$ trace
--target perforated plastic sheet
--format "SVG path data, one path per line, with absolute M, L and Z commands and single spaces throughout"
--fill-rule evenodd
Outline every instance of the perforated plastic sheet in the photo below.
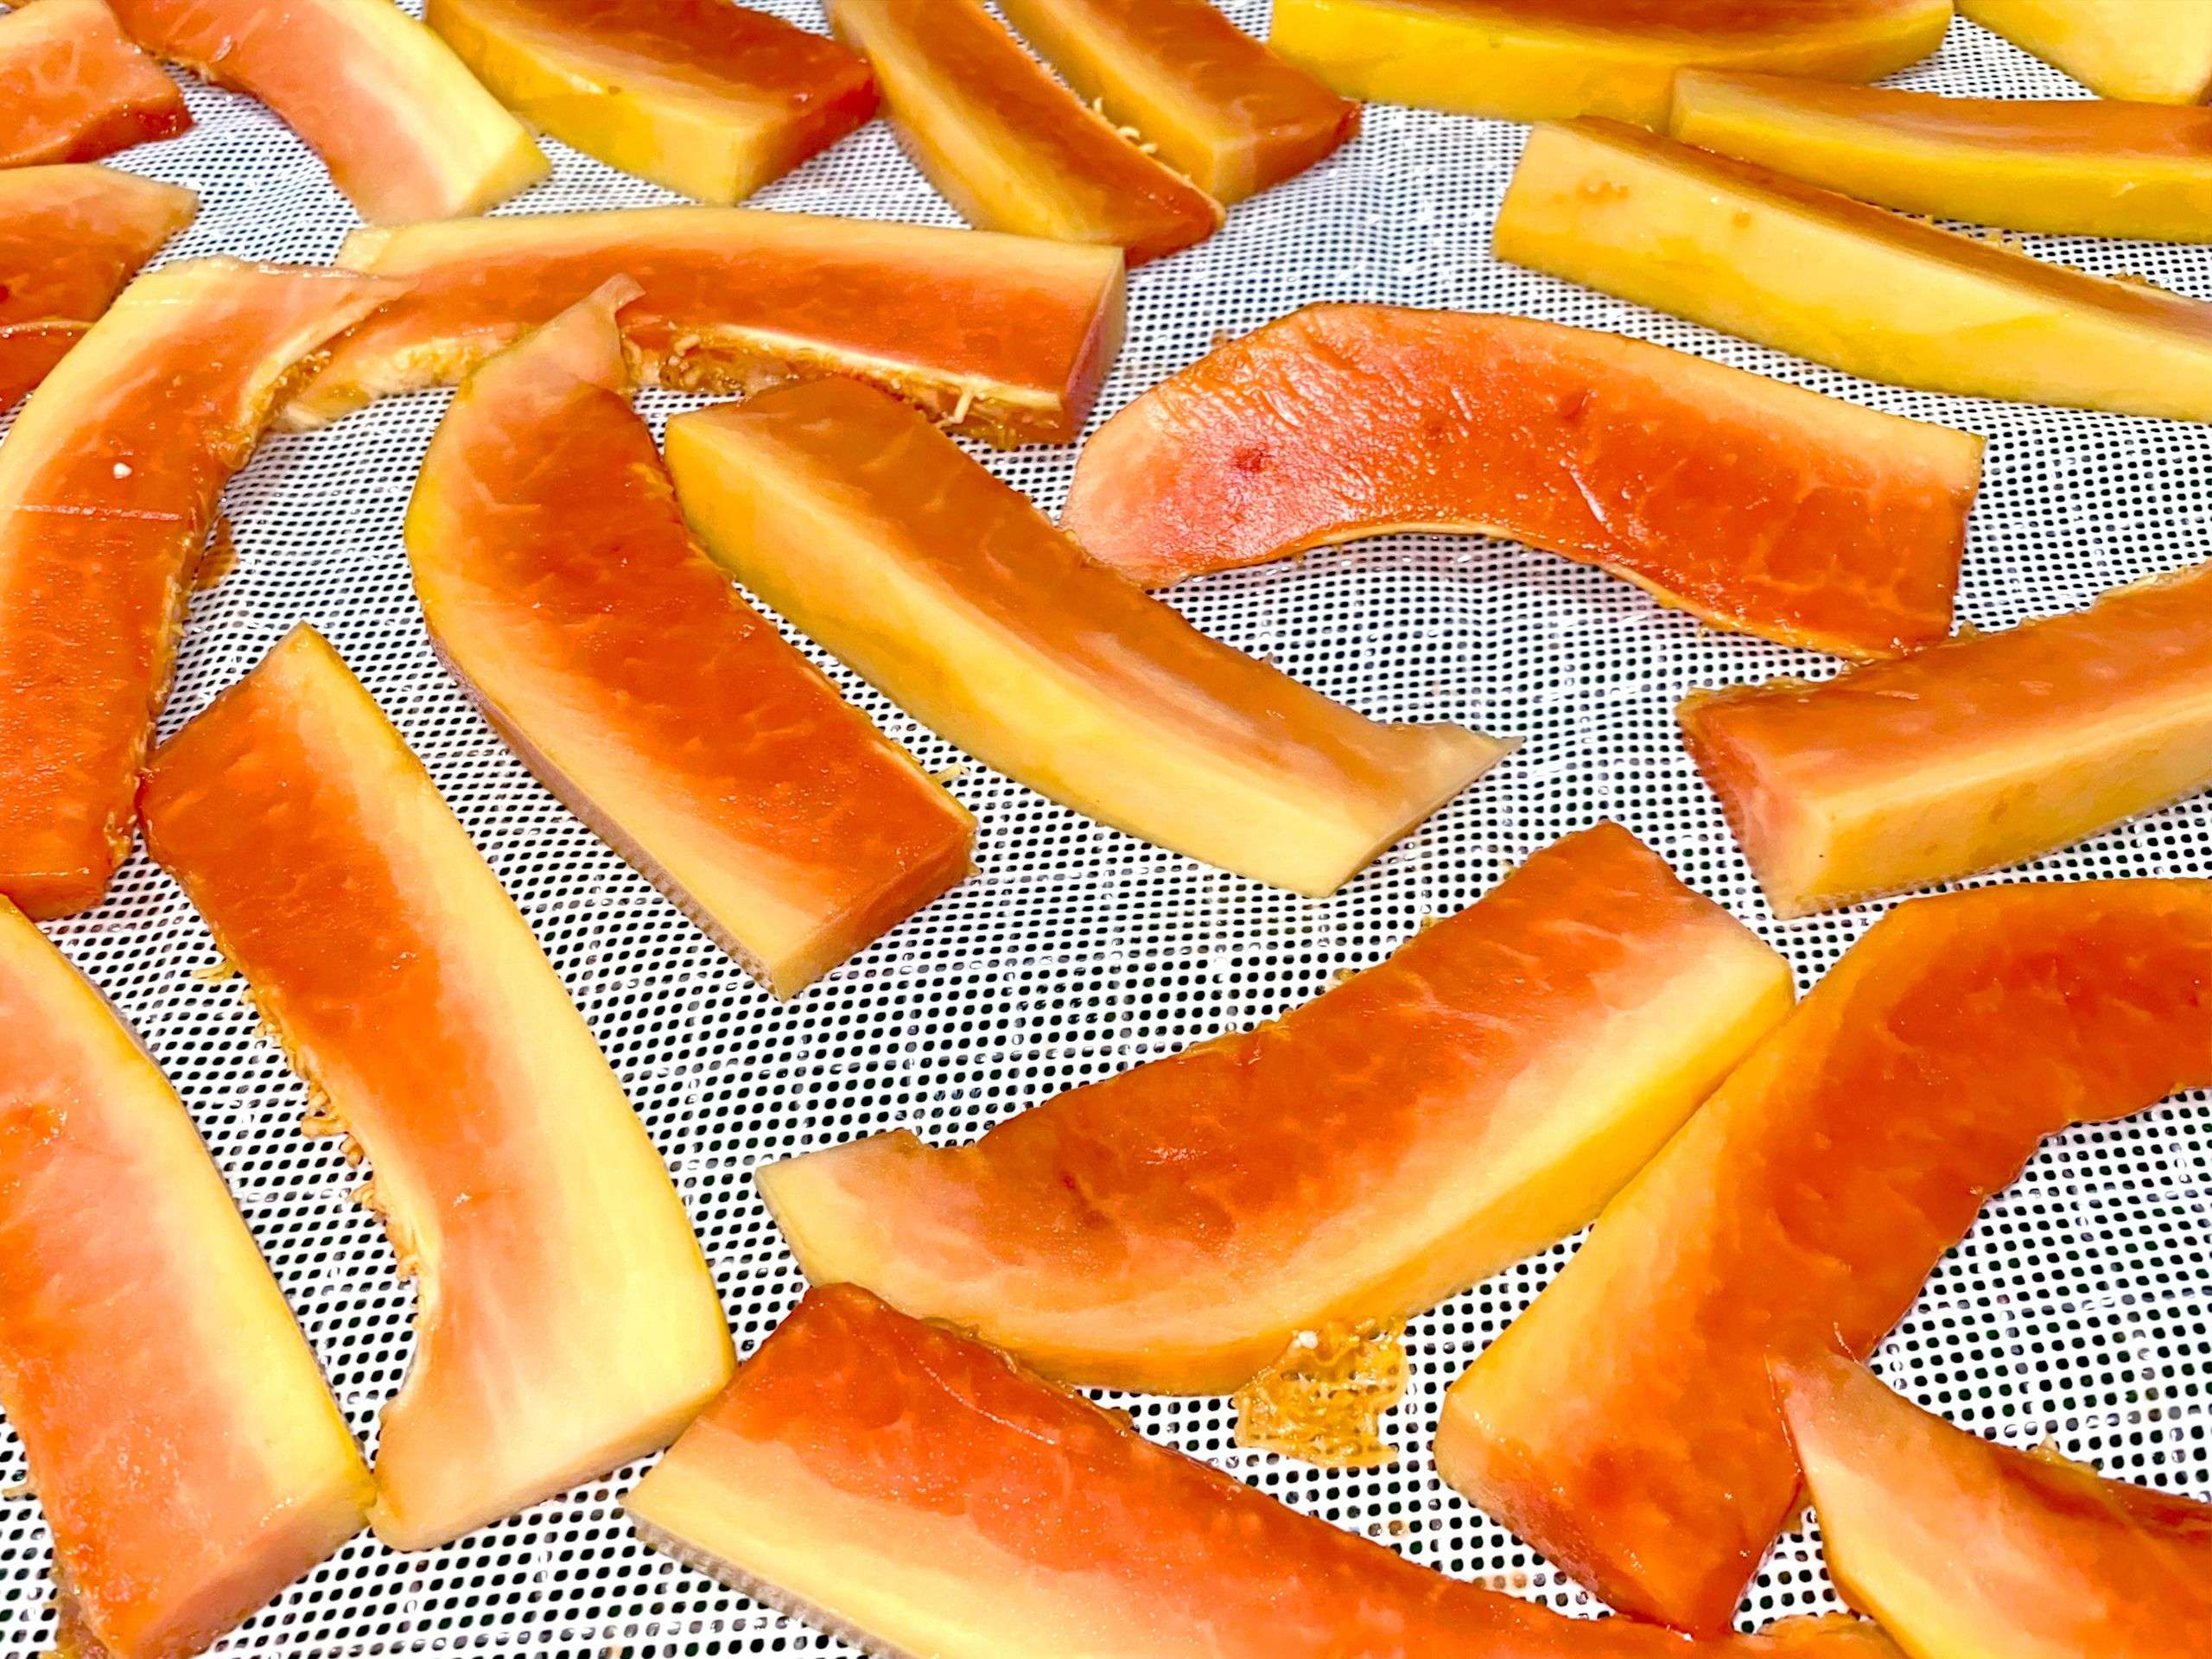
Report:
M 936 1141 L 968 1138 L 1029 1103 L 1296 1004 L 1489 888 L 1513 860 L 1602 816 L 1618 818 L 1788 954 L 1809 985 L 1878 912 L 1776 922 L 1675 737 L 1670 709 L 1686 688 L 1833 669 L 1825 659 L 1702 629 L 1623 583 L 1538 551 L 1477 539 L 1402 536 L 1194 583 L 1173 597 L 1201 626 L 1376 717 L 1456 720 L 1528 740 L 1524 748 L 1327 903 L 1274 893 L 1096 826 L 970 763 L 951 787 L 978 814 L 980 874 L 788 1006 L 778 1006 L 538 787 L 443 677 L 423 637 L 399 537 L 416 465 L 446 394 L 393 400 L 322 434 L 271 437 L 229 492 L 238 568 L 196 603 L 165 730 L 199 709 L 302 619 L 327 632 L 398 724 L 537 931 L 664 1153 L 704 1242 L 743 1352 L 766 1335 L 803 1289 L 748 1176 L 756 1163 L 899 1125 Z M 1621 331 L 1899 413 L 1972 428 L 1992 440 L 1961 593 L 1963 620 L 1985 628 L 2083 604 L 2102 588 L 2204 556 L 2212 429 L 1923 395 L 1871 385 L 1493 261 L 1487 235 L 1523 129 L 1378 105 L 1358 141 L 1319 170 L 1236 209 L 1219 237 L 1133 276 L 1130 339 L 1101 406 L 1109 411 L 1230 333 L 1325 297 L 1505 311 Z M 1879 1364 L 1894 1383 L 1966 1426 L 2018 1445 L 2046 1438 L 2119 1476 L 2212 1498 L 2212 1111 L 2200 1096 L 2054 1142 L 1942 1267 Z M 100 910 L 51 931 L 133 1021 L 190 1105 L 355 1427 L 367 1440 L 410 1357 L 411 1299 L 335 1145 L 299 1135 L 304 1094 L 232 988 L 194 977 L 215 952 L 181 895 L 140 856 Z M 601 1656 L 848 1651 L 640 1547 L 618 1510 L 633 1468 L 438 1551 L 403 1556 L 359 1539 L 222 1646 L 227 1654 L 542 1653 Z M 1225 1402 L 1119 1396 L 1141 1429 L 1424 1563 L 1581 1612 L 1595 1605 L 1437 1480 L 1427 1450 L 1443 1389 L 1557 1270 L 1563 1246 L 1414 1322 L 1414 1386 L 1388 1425 L 1407 1455 L 1382 1471 L 1333 1473 L 1234 1448 Z M 202 217 L 171 252 L 321 260 L 356 219 L 313 156 L 258 105 L 192 85 L 195 131 L 120 160 L 203 193 Z M 877 124 L 760 194 L 764 207 L 956 224 Z M 13 1435 L 0 1435 L 0 1656 L 39 1652 L 50 1642 L 49 1544 Z M 2002 880 L 2212 874 L 2212 803 L 2199 800 L 2140 820 Z M 1962 22 L 1939 55 L 1898 83 L 1960 94 L 2079 96 L 2059 75 Z M 2037 253 L 2212 297 L 2212 250 L 2029 238 Z M 647 204 L 667 196 L 550 143 L 556 175 L 504 212 Z M 1836 1606 L 1812 1535 L 1786 1539 L 1754 1589 L 1745 1623 Z M 933 769 L 962 758 L 816 652 L 854 700 Z M 1058 508 L 1073 449 L 983 456 L 1050 511 Z M 1262 32 L 1265 0 L 1230 0 L 1233 16 Z M 814 0 L 768 3 L 819 29 Z M 696 401 L 649 394 L 655 419 Z

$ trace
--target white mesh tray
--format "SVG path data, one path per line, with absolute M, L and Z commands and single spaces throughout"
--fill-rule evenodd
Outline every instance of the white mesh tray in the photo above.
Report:
M 1491 887 L 1509 862 L 1601 816 L 1619 819 L 1788 954 L 1808 986 L 1878 912 L 1777 923 L 1675 736 L 1670 709 L 1683 690 L 1834 666 L 1786 648 L 1706 630 L 1615 579 L 1508 543 L 1405 535 L 1199 582 L 1173 597 L 1200 626 L 1375 717 L 1460 720 L 1528 744 L 1328 903 L 1268 891 L 1096 826 L 972 763 L 951 787 L 979 816 L 978 875 L 800 997 L 779 1007 L 539 788 L 473 712 L 433 659 L 408 582 L 399 522 L 442 391 L 388 402 L 327 432 L 270 439 L 228 492 L 238 565 L 196 604 L 164 730 L 175 729 L 302 619 L 326 631 L 404 732 L 533 925 L 668 1160 L 713 1265 L 743 1353 L 768 1332 L 803 1288 L 748 1177 L 754 1163 L 902 1124 L 934 1141 L 967 1138 L 1028 1103 L 1295 1004 Z M 1239 207 L 1208 244 L 1134 274 L 1129 340 L 1102 401 L 1109 411 L 1232 333 L 1323 298 L 1503 311 L 1620 331 L 1896 412 L 1977 429 L 1991 441 L 1964 573 L 1962 620 L 1985 628 L 2083 604 L 2103 588 L 2205 556 L 2212 428 L 1923 395 L 1868 384 L 1492 260 L 1488 231 L 1523 135 L 1511 125 L 1376 105 L 1358 140 L 1317 171 Z M 2212 1498 L 2212 1112 L 2199 1096 L 2054 1142 L 1938 1271 L 1878 1367 L 1913 1397 L 2014 1445 L 2044 1438 L 2120 1477 Z M 135 1024 L 193 1110 L 357 1430 L 367 1440 L 411 1352 L 411 1300 L 335 1143 L 300 1135 L 303 1093 L 232 987 L 193 977 L 215 952 L 190 906 L 141 855 L 99 910 L 50 931 Z M 633 1468 L 432 1553 L 403 1555 L 359 1538 L 219 1649 L 245 1654 L 676 1656 L 851 1651 L 642 1548 L 618 1510 Z M 1423 1563 L 1582 1612 L 1596 1604 L 1437 1481 L 1427 1451 L 1443 1389 L 1556 1271 L 1562 1246 L 1413 1323 L 1413 1387 L 1387 1425 L 1408 1455 L 1394 1467 L 1337 1474 L 1234 1448 L 1225 1402 L 1121 1396 L 1143 1430 Z M 172 252 L 321 261 L 356 219 L 313 156 L 259 105 L 190 85 L 197 128 L 122 164 L 201 191 L 203 213 Z M 763 192 L 759 207 L 957 224 L 877 124 Z M 50 1546 L 13 1436 L 0 1434 L 0 1659 L 43 1651 L 51 1641 Z M 2212 874 L 2212 802 L 2195 800 L 2002 878 Z M 2080 96 L 2069 81 L 1962 21 L 1941 54 L 1898 83 L 1958 94 Z M 2212 297 L 2212 250 L 2037 237 L 2034 252 Z M 549 143 L 556 174 L 505 212 L 655 204 L 667 194 Z M 1812 1536 L 1788 1537 L 1756 1584 L 1745 1623 L 1836 1606 Z M 1076 452 L 1058 448 L 983 457 L 1053 512 Z M 855 702 L 933 769 L 962 758 L 815 652 Z M 818 30 L 815 0 L 765 2 Z M 1265 0 L 1232 0 L 1238 22 L 1263 30 Z M 655 420 L 697 400 L 647 394 Z

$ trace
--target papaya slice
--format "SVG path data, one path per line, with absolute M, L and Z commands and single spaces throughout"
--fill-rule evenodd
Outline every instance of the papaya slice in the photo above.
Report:
M 1334 152 L 1358 130 L 1359 105 L 1332 92 L 1230 23 L 1209 0 L 1003 0 L 998 10 L 1080 96 L 1154 146 L 1159 156 L 1216 200 L 1231 205 L 1301 173 Z
M 646 1540 L 750 1595 L 881 1652 L 977 1659 L 1015 1654 L 1114 1655 L 1116 1659 L 1895 1659 L 1895 1650 L 1872 1627 L 1845 1618 L 1790 1623 L 1765 1636 L 1688 1649 L 1669 1633 L 1619 1620 L 1581 1621 L 1425 1568 L 1136 1434 L 1127 1420 L 1042 1380 L 965 1334 L 906 1317 L 856 1287 L 812 1289 L 624 1503 Z
M 760 1168 L 761 1192 L 812 1282 L 859 1282 L 908 1313 L 951 1320 L 1066 1382 L 1161 1392 L 1228 1393 L 1283 1355 L 1299 1333 L 1359 1320 L 1397 1324 L 1580 1229 L 1790 1007 L 1789 966 L 1723 910 L 1691 892 L 1626 830 L 1604 823 L 1540 851 L 1477 904 L 1417 933 L 1388 960 L 1254 1031 L 1224 1036 L 1021 1112 L 969 1147 L 934 1149 L 900 1130 Z
M 142 143 L 173 137 L 190 128 L 192 119 L 175 82 L 124 35 L 105 0 L 39 0 L 0 14 L 0 167 L 86 162 Z
M 91 164 L 67 164 L 0 170 L 0 412 L 8 410 L 41 382 L 146 262 L 196 214 L 197 197 L 192 191 Z
M 866 57 L 874 67 L 887 114 L 907 154 L 943 196 L 977 228 L 1121 248 L 1131 267 L 1181 250 L 1211 236 L 1224 220 L 1222 205 L 1128 139 L 1056 80 L 975 0 L 824 0 L 832 32 Z
M 749 588 L 925 725 L 1014 779 L 1109 825 L 1235 873 L 1312 896 L 1327 895 L 1493 765 L 1511 746 L 1452 724 L 1380 726 L 1195 630 L 1176 612 L 1087 558 L 1029 504 L 912 410 L 851 381 L 820 379 L 678 417 L 667 427 L 667 460 L 685 511 L 710 553 Z
M 149 50 L 220 86 L 250 94 L 269 106 L 323 160 L 334 182 L 366 219 L 384 223 L 479 213 L 539 181 L 550 168 L 525 128 L 478 83 L 435 35 L 387 0 L 110 0 L 127 32 Z
M 1903 1400 L 1850 1360 L 1831 1355 L 1777 1368 L 1786 1421 L 1820 1519 L 1829 1570 L 1847 1597 L 1925 1659 L 2158 1659 L 2212 1649 L 2212 1505 L 2113 1479 L 2047 1452 L 2021 1452 L 1986 1442 Z
M 631 409 L 615 310 L 636 289 L 618 281 L 472 373 L 427 449 L 406 521 L 405 539 L 426 621 L 443 658 L 539 778 L 779 996 L 790 996 L 969 874 L 975 820 L 748 605 L 689 534 L 650 430 Z
M 145 786 L 148 846 L 196 906 L 313 1094 L 318 1122 L 357 1137 L 375 1173 L 366 1198 L 387 1222 L 404 1272 L 419 1280 L 417 1347 L 405 1383 L 382 1412 L 372 1527 L 395 1548 L 440 1544 L 665 1445 L 728 1378 L 734 1357 L 719 1302 L 697 1243 L 658 1156 L 526 925 L 398 734 L 328 645 L 304 625 L 160 749 Z
M 2212 241 L 2212 111 L 2094 101 L 1967 99 L 1762 75 L 1687 71 L 1676 78 L 1670 130 L 1683 142 L 1765 166 L 1826 188 L 1902 211 L 2025 231 L 2190 242 Z
M 1875 380 L 1936 391 L 2188 420 L 2212 420 L 2212 304 L 2142 283 L 2100 277 L 1919 222 L 1745 162 L 1615 123 L 1589 120 L 1539 128 L 1531 135 L 1495 224 L 1494 251 L 1503 258 Z
M 2086 611 L 2031 621 L 2009 631 L 1967 635 L 1894 664 L 1874 665 L 1816 684 L 1790 679 L 1690 695 L 1677 713 L 1690 753 L 1717 795 L 1777 914 L 1791 918 L 2023 861 L 2212 785 L 2212 703 L 2203 690 L 2212 670 L 2212 567 L 2201 567 L 2110 591 Z
M 1274 49 L 1348 97 L 1531 122 L 1593 114 L 1658 128 L 1666 123 L 1670 79 L 1677 69 L 1698 66 L 1738 67 L 1841 80 L 1873 80 L 1916 62 L 1937 48 L 1952 19 L 1951 0 L 1276 0 L 1270 40 Z
M 1948 634 L 1968 510 L 1980 481 L 1981 439 L 1948 428 L 1900 419 L 1642 341 L 1527 319 L 1360 305 L 1308 307 L 1217 349 L 1117 412 L 1084 445 L 1061 522 L 1090 554 L 1149 587 L 1395 530 L 1447 530 L 1518 539 L 1615 572 L 1714 626 L 1857 658 L 1893 655 Z
M 226 481 L 248 454 L 298 361 L 383 302 L 397 285 L 358 275 L 208 258 L 168 264 L 137 278 L 70 352 L 19 413 L 0 452 L 0 893 L 35 918 L 63 916 L 97 904 L 130 847 L 139 775 L 168 688 L 192 582 Z
M 867 64 L 837 43 L 731 0 L 664 0 L 643 7 L 626 0 L 428 0 L 424 18 L 490 90 L 535 128 L 622 170 L 705 201 L 735 203 L 865 124 L 875 112 L 878 99 Z
M 1123 337 L 1122 263 L 1115 251 L 957 230 L 755 210 L 679 207 L 459 220 L 355 232 L 338 255 L 341 266 L 407 278 L 407 299 L 337 345 L 326 367 L 291 404 L 288 425 L 321 426 L 384 396 L 456 381 L 477 363 L 620 275 L 632 277 L 643 291 L 622 313 L 632 368 L 643 384 L 725 395 L 748 392 L 795 376 L 847 372 L 896 391 L 962 431 L 1001 444 L 1070 442 L 1079 430 Z
M 2165 105 L 2195 105 L 2212 95 L 2212 12 L 2200 6 L 2126 0 L 1959 0 L 1962 15 L 2055 66 L 2105 98 Z
M 2138 880 L 1999 887 L 1905 902 L 1878 922 L 1603 1214 L 1579 1254 L 1448 1393 L 1435 1450 L 1445 1479 L 1618 1610 L 1703 1634 L 1725 1630 L 1746 1584 L 1793 1510 L 1800 1478 L 1766 1369 L 1842 1348 L 1864 1357 L 1908 1310 L 1929 1270 L 1969 1230 L 1984 1199 L 2014 1179 L 2043 1139 L 2076 1123 L 2113 1120 L 2212 1079 L 2212 881 Z
M 23 1444 L 31 1478 L 54 1533 L 66 1651 L 145 1659 L 196 1653 L 337 1549 L 365 1523 L 369 1473 L 317 1364 L 181 1101 L 103 998 L 15 907 L 0 899 L 0 1405 Z

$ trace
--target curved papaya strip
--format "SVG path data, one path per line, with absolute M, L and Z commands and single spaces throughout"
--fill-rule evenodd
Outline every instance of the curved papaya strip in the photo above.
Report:
M 550 168 L 526 130 L 484 89 L 434 34 L 388 0 L 110 0 L 126 30 L 146 48 L 219 85 L 248 93 L 266 105 L 322 159 L 334 183 L 366 219 L 386 222 L 479 213 L 540 181 Z
M 1127 1421 L 1041 1380 L 973 1338 L 900 1314 L 862 1290 L 815 1289 L 746 1362 L 730 1385 L 625 1501 L 646 1540 L 746 1592 L 878 1651 L 973 1659 L 1047 1653 L 1167 1659 L 1897 1659 L 1878 1631 L 1847 1618 L 1792 1621 L 1765 1635 L 1689 1648 L 1669 1633 L 1623 1620 L 1580 1621 L 1424 1568 L 1135 1433 Z
M 439 651 L 497 727 L 547 785 L 778 995 L 789 997 L 969 874 L 975 820 L 748 605 L 689 534 L 650 430 L 631 409 L 616 313 L 635 284 L 613 283 L 472 373 L 423 460 L 404 531 L 416 590 Z
M 33 1484 L 54 1532 L 65 1652 L 153 1659 L 197 1652 L 322 1560 L 362 1527 L 371 1492 L 368 1470 L 302 1334 L 177 1095 L 104 1000 L 16 909 L 0 899 L 0 1407 L 23 1443 Z
M 384 302 L 399 285 L 358 275 L 211 258 L 174 263 L 138 277 L 39 387 L 0 446 L 0 893 L 37 918 L 65 915 L 96 904 L 130 847 L 139 775 L 168 688 L 192 582 L 226 481 L 250 454 L 265 417 L 302 359 Z
M 37 0 L 0 15 L 0 167 L 90 162 L 132 145 L 177 135 L 193 124 L 176 83 L 124 35 L 105 0 Z
M 643 384 L 722 394 L 745 393 L 797 376 L 844 372 L 886 387 L 962 430 L 993 442 L 1069 442 L 1076 435 L 1122 340 L 1124 295 L 1122 260 L 1116 251 L 950 229 L 748 209 L 679 207 L 457 220 L 354 233 L 339 253 L 340 265 L 409 279 L 407 300 L 344 340 L 287 411 L 287 425 L 321 426 L 386 395 L 456 381 L 480 361 L 617 276 L 629 276 L 643 290 L 622 316 L 632 369 Z
M 370 1201 L 386 1221 L 404 1271 L 419 1281 L 416 1351 L 405 1382 L 383 1411 L 371 1524 L 395 1548 L 442 1543 L 664 1446 L 729 1376 L 732 1349 L 711 1278 L 667 1173 L 579 1015 L 524 921 L 398 734 L 321 637 L 302 626 L 160 749 L 144 791 L 149 849 L 193 900 L 312 1092 L 320 1120 L 358 1138 L 375 1171 Z
M 874 115 L 878 99 L 867 64 L 837 43 L 731 0 L 427 0 L 425 20 L 491 91 L 537 129 L 608 164 L 704 201 L 734 203 L 854 130 Z
M 1448 530 L 1517 539 L 1614 572 L 1714 626 L 1858 658 L 1897 654 L 1948 634 L 1968 510 L 1980 481 L 1981 439 L 1941 426 L 1901 419 L 1644 342 L 1528 319 L 1357 305 L 1308 307 L 1218 348 L 1116 412 L 1084 446 L 1061 522 L 1090 554 L 1149 587 L 1395 530 Z
M 2046 1452 L 2022 1452 L 1988 1443 L 1912 1406 L 1848 1359 L 1832 1355 L 1777 1367 L 1785 1418 L 1817 1512 L 1830 1573 L 1847 1596 L 1925 1659 L 2159 1659 L 2212 1650 L 2212 1505 L 2111 1479 Z
M 198 199 L 192 191 L 91 164 L 0 170 L 0 412 L 3 412 L 39 384 L 148 260 L 195 215 Z
M 2050 62 L 2106 99 L 2171 105 L 2200 105 L 2212 93 L 2212 10 L 2187 4 L 2142 3 L 2142 0 L 1959 0 L 1963 16 Z
M 2212 1079 L 2212 881 L 2143 880 L 2001 887 L 1905 902 L 1879 921 L 1602 1215 L 1580 1253 L 1449 1392 L 1435 1449 L 1444 1478 L 1618 1609 L 1703 1634 L 1726 1630 L 1746 1584 L 1792 1512 L 1800 1479 L 1766 1368 L 1844 1348 L 1863 1357 L 1906 1313 L 1929 1272 L 2045 1138 L 2076 1123 L 2113 1120 Z

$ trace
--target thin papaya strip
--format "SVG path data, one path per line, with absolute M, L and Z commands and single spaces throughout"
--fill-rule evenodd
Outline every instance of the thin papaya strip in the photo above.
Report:
M 0 14 L 0 168 L 87 162 L 139 143 L 172 137 L 191 127 L 191 117 L 175 82 L 124 35 L 105 0 L 37 0 Z

